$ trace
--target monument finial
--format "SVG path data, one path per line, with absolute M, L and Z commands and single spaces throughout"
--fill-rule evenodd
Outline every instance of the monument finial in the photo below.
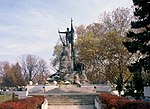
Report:
M 74 33 L 73 25 L 72 21 L 73 23 L 72 17 L 71 20 L 71 32 Z
M 72 24 L 73 20 L 71 17 L 71 22 Z

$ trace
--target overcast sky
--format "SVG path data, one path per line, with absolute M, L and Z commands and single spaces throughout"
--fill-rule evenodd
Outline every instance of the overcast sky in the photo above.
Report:
M 87 25 L 94 22 L 98 22 L 98 20 L 101 14 L 105 11 L 109 12 L 119 7 L 128 7 L 130 8 L 132 4 L 132 0 L 0 0 L 0 61 L 8 61 L 12 63 L 13 63 L 17 61 L 19 56 L 23 54 L 32 54 L 40 57 L 44 59 L 48 62 L 51 57 L 52 59 L 53 48 L 56 43 L 59 39 L 58 30 L 65 31 L 67 27 L 70 27 L 70 19 L 73 18 L 74 22 L 73 21 L 74 26 L 78 26 L 82 24 Z

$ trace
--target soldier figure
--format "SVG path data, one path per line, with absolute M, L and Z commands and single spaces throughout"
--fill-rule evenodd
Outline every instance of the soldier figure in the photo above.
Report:
M 71 18 L 71 27 L 70 31 L 68 27 L 67 30 L 67 31 L 62 32 L 58 31 L 60 37 L 61 43 L 62 41 L 63 47 L 62 52 L 60 58 L 59 73 L 60 75 L 64 75 L 61 77 L 64 78 L 68 73 L 72 75 L 79 75 L 81 78 L 83 74 L 82 70 L 84 70 L 84 64 L 82 63 L 77 62 L 75 58 L 74 45 L 74 31 L 72 23 L 73 20 Z M 61 34 L 64 34 L 65 35 L 65 39 L 63 40 L 61 36 Z

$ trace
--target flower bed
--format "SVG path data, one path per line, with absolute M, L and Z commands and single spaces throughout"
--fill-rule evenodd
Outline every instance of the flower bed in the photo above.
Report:
M 0 109 L 40 109 L 40 108 L 44 101 L 45 97 L 43 96 L 33 96 L 35 97 L 31 97 L 23 99 L 13 100 L 14 101 L 10 100 L 12 101 L 8 101 L 1 103 L 0 104 Z
M 106 93 L 101 93 L 99 96 L 99 97 L 102 102 L 102 103 L 106 104 L 108 109 L 113 109 L 111 108 L 118 109 L 150 109 L 150 102 L 146 102 L 137 100 L 129 100 L 123 97 L 119 97 L 115 95 L 113 95 Z

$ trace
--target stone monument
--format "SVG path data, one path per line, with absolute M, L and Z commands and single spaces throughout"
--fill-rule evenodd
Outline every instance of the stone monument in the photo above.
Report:
M 59 65 L 59 67 L 55 75 L 56 77 L 60 77 L 56 79 L 59 79 L 61 81 L 68 81 L 81 83 L 87 80 L 87 79 L 84 73 L 84 64 L 79 62 L 77 62 L 75 53 L 74 44 L 74 34 L 73 21 L 71 18 L 71 26 L 70 30 L 68 27 L 65 32 L 58 31 L 59 35 L 61 41 L 63 46 L 62 49 L 60 56 Z

